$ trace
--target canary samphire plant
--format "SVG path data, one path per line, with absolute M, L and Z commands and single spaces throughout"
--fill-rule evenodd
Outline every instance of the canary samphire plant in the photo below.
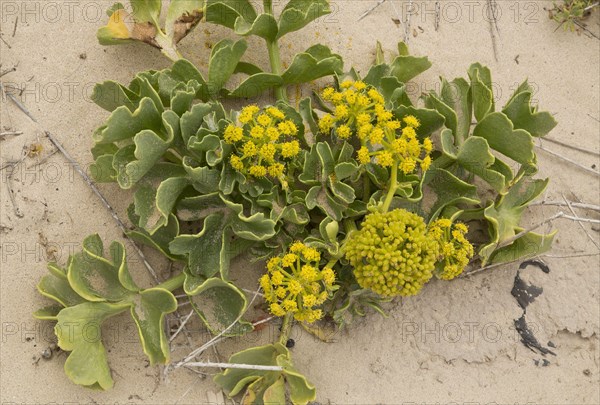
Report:
M 55 321 L 59 346 L 69 354 L 64 367 L 69 378 L 79 385 L 107 389 L 114 385 L 102 340 L 86 338 L 88 324 L 102 325 L 109 317 L 128 311 L 138 327 L 141 345 L 152 364 L 169 363 L 168 337 L 164 330 L 164 317 L 179 306 L 173 291 L 181 288 L 210 332 L 230 336 L 252 333 L 253 325 L 243 318 L 248 306 L 246 294 L 231 280 L 230 263 L 244 251 L 266 264 L 257 282 L 264 296 L 264 309 L 281 320 L 281 336 L 276 342 L 235 353 L 228 362 L 268 368 L 228 368 L 213 379 L 230 396 L 244 393 L 243 403 L 306 403 L 315 399 L 315 387 L 295 368 L 286 342 L 293 322 L 315 329 L 315 322 L 334 321 L 341 326 L 370 308 L 382 312 L 381 303 L 394 297 L 417 295 L 431 279 L 452 280 L 468 266 L 513 261 L 549 250 L 554 236 L 525 232 L 520 220 L 527 205 L 543 192 L 549 180 L 533 178 L 537 170 L 533 138 L 545 136 L 556 124 L 551 115 L 531 106 L 532 90 L 525 80 L 502 108 L 495 105 L 490 70 L 478 63 L 469 66 L 467 78 L 442 79 L 438 92 L 424 93 L 416 105 L 407 95 L 405 84 L 430 67 L 429 59 L 410 55 L 405 44 L 399 43 L 397 55 L 387 62 L 379 45 L 375 62 L 364 76 L 345 68 L 341 57 L 319 43 L 294 56 L 283 69 L 277 41 L 329 12 L 328 1 L 289 0 L 275 16 L 270 0 L 259 10 L 247 0 L 210 0 L 172 1 L 160 26 L 161 0 L 131 0 L 132 12 L 119 3 L 108 10 L 109 23 L 97 32 L 101 44 L 117 44 L 138 40 L 158 48 L 175 62 L 168 70 L 139 72 L 128 86 L 109 81 L 96 85 L 93 101 L 111 113 L 93 135 L 93 173 L 97 182 L 111 182 L 134 193 L 128 213 L 133 227 L 127 236 L 160 252 L 180 269 L 175 277 L 146 290 L 137 286 L 130 274 L 123 245 L 114 241 L 107 249 L 97 234 L 84 239 L 82 251 L 71 256 L 64 267 L 51 262 L 37 289 L 56 303 L 35 313 L 35 317 Z M 241 37 L 256 36 L 264 39 L 270 64 L 270 72 L 245 61 L 246 39 L 224 39 L 212 47 L 206 76 L 178 53 L 177 44 L 195 25 L 209 23 L 225 26 Z M 321 84 L 311 97 L 289 101 L 288 87 L 317 81 Z M 256 105 L 251 99 L 271 91 L 277 100 L 269 105 Z M 238 111 L 226 109 L 227 102 L 238 99 L 246 105 Z M 245 78 L 235 85 L 231 78 L 235 73 Z

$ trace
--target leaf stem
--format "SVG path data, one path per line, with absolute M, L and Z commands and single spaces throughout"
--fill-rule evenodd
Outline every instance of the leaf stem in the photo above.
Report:
M 277 39 L 270 40 L 266 39 L 266 41 L 269 57 L 270 64 L 272 73 L 280 76 L 282 72 L 282 68 L 279 45 Z M 281 101 L 288 102 L 287 92 L 284 86 L 274 88 L 276 98 Z M 263 0 L 264 10 L 266 14 L 274 15 L 273 10 L 272 4 L 272 0 Z
M 293 314 L 288 312 L 284 317 L 282 323 L 281 330 L 279 338 L 279 343 L 280 343 L 285 346 L 289 337 L 289 334 L 291 330 L 291 327 L 293 323 L 293 319 L 292 318 Z
M 179 288 L 183 285 L 185 278 L 185 273 L 181 272 L 181 273 L 171 278 L 156 286 L 155 288 L 162 288 L 172 292 L 173 291 L 178 288 Z
M 160 47 L 161 52 L 175 63 L 178 60 L 183 58 L 179 52 L 176 47 L 167 36 L 163 33 L 161 29 L 157 28 L 157 34 L 155 37 L 156 42 Z
M 383 213 L 386 213 L 388 211 L 394 195 L 398 187 L 398 181 L 397 183 L 398 173 L 398 167 L 399 161 L 395 160 L 392 165 L 391 171 L 391 175 L 389 183 L 389 187 L 388 192 L 384 201 L 382 208 Z

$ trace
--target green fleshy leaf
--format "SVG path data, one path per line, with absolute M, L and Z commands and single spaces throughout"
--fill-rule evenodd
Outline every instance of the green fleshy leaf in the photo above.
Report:
M 175 214 L 170 214 L 168 224 L 157 230 L 151 235 L 143 229 L 139 228 L 135 230 L 127 232 L 126 235 L 136 242 L 149 246 L 160 252 L 166 257 L 173 261 L 183 260 L 184 256 L 175 255 L 170 252 L 169 248 L 169 244 L 175 237 L 179 235 L 179 223 Z M 128 213 L 132 222 L 137 223 L 137 222 L 132 204 L 128 210 Z
M 132 15 L 134 19 L 137 23 L 149 22 L 153 24 L 158 27 L 158 21 L 161 10 L 161 6 L 162 4 L 161 0 L 130 0 L 131 5 L 133 10 Z
M 228 94 L 228 97 L 241 98 L 250 98 L 255 97 L 261 94 L 266 90 L 276 87 L 281 86 L 283 82 L 281 77 L 271 73 L 261 72 L 248 77 L 236 88 Z
M 221 213 L 208 215 L 204 220 L 203 228 L 198 234 L 190 235 L 178 235 L 169 245 L 170 252 L 177 255 L 186 255 L 188 258 L 188 269 L 193 275 L 208 278 L 213 276 L 219 272 L 221 267 L 221 252 L 224 246 L 224 230 L 226 225 L 223 220 L 225 215 Z
M 459 166 L 476 175 L 488 183 L 499 193 L 505 193 L 509 180 L 503 174 L 495 169 L 497 166 L 504 168 L 496 163 L 496 159 L 491 152 L 489 145 L 485 139 L 480 137 L 469 137 L 459 149 L 454 146 L 452 134 L 450 130 L 444 130 L 441 134 L 442 148 L 444 155 L 456 161 Z
M 218 334 L 224 331 L 231 325 L 245 312 L 247 305 L 247 301 L 243 292 L 237 288 L 234 284 L 226 282 L 219 278 L 209 278 L 204 281 L 200 279 L 185 284 L 185 291 L 190 296 L 190 300 L 194 309 L 206 325 L 209 330 L 214 334 Z M 237 336 L 245 334 L 252 329 L 252 325 L 245 321 L 239 319 L 238 323 L 225 332 L 223 336 Z
M 64 308 L 59 305 L 50 305 L 52 306 L 47 306 L 38 310 L 33 313 L 33 317 L 39 320 L 57 321 L 57 317 L 59 312 Z
M 312 209 L 318 206 L 326 215 L 337 221 L 342 220 L 344 207 L 343 205 L 339 203 L 331 196 L 327 192 L 322 186 L 314 186 L 307 192 L 306 201 L 307 208 Z
M 444 124 L 445 117 L 434 109 L 427 109 L 417 108 L 410 106 L 400 106 L 393 111 L 393 112 L 397 119 L 401 119 L 407 115 L 413 115 L 420 121 L 421 125 L 416 130 L 417 136 L 422 139 L 429 136 L 434 132 L 441 128 Z
M 389 76 L 390 68 L 386 63 L 378 63 L 378 64 L 371 66 L 367 74 L 363 79 L 363 83 L 364 82 L 375 87 L 381 87 L 381 82 L 383 77 Z
M 322 77 L 342 73 L 343 65 L 342 59 L 338 54 L 333 54 L 328 47 L 319 44 L 308 48 L 305 52 L 297 54 L 289 67 L 282 75 L 283 82 L 287 85 L 294 84 L 307 83 Z
M 315 142 L 314 138 L 319 132 L 319 130 L 317 122 L 318 118 L 312 107 L 310 96 L 301 100 L 299 104 L 299 112 L 305 122 L 307 123 L 311 133 L 310 136 L 305 130 L 305 141 L 307 142 L 308 146 L 312 146 Z
M 390 76 L 385 77 L 381 78 L 380 90 L 385 100 L 386 107 L 392 109 L 397 106 L 412 106 L 412 103 L 406 93 L 406 88 L 405 84 L 399 81 L 396 77 Z
M 287 356 L 281 355 L 277 357 L 277 364 L 284 368 L 283 374 L 290 388 L 290 399 L 295 404 L 305 404 L 316 399 L 316 388 L 310 383 L 309 383 L 305 376 L 298 372 L 293 366 L 289 355 Z
M 158 131 L 162 128 L 162 123 L 161 114 L 153 101 L 149 98 L 143 98 L 137 108 L 133 112 L 125 106 L 117 107 L 108 119 L 105 125 L 99 128 L 93 135 L 94 141 L 98 144 L 112 144 L 110 143 L 126 140 L 132 138 L 141 131 L 147 129 Z
M 174 90 L 182 86 L 187 86 L 194 83 L 200 85 L 200 89 L 196 92 L 196 97 L 206 102 L 207 96 L 206 81 L 196 66 L 186 59 L 178 59 L 171 67 L 160 72 L 158 77 L 159 93 L 163 99 L 170 99 Z
M 289 0 L 281 14 L 279 20 L 279 30 L 276 38 L 280 38 L 290 32 L 296 31 L 301 29 L 312 21 L 331 12 L 328 1 L 326 0 Z
M 265 389 L 262 395 L 262 399 L 265 404 L 285 404 L 286 400 L 285 381 L 283 376 L 281 376 L 272 384 Z
M 187 173 L 181 165 L 161 162 L 155 165 L 143 178 L 138 184 L 137 190 L 134 195 L 134 207 L 137 217 L 134 223 L 152 234 L 166 224 L 182 191 L 190 182 L 187 178 Z
M 48 274 L 41 279 L 37 286 L 38 291 L 43 295 L 57 302 L 63 307 L 69 307 L 86 301 L 74 291 L 69 284 L 66 278 L 57 277 L 55 274 Z
M 444 79 L 442 79 L 441 100 L 453 110 L 457 117 L 457 124 L 455 133 L 455 137 L 458 137 L 459 143 L 463 142 L 469 135 L 473 113 L 472 112 L 472 101 L 470 98 L 470 87 L 466 80 L 462 78 L 455 78 L 452 82 L 448 82 Z
M 458 134 L 458 120 L 456 112 L 449 106 L 435 95 L 430 93 L 425 100 L 425 106 L 428 108 L 433 109 L 440 113 L 444 117 L 445 121 L 444 125 L 451 130 L 454 135 Z
M 494 251 L 491 255 L 488 264 L 503 263 L 535 257 L 548 251 L 552 248 L 554 237 L 558 231 L 556 230 L 546 235 L 544 235 L 532 232 L 526 234 L 519 238 L 509 245 Z
M 93 235 L 88 237 L 84 241 L 84 250 L 74 255 L 69 263 L 67 276 L 70 285 L 76 293 L 88 301 L 118 301 L 123 299 L 131 293 L 123 287 L 119 279 L 119 267 L 102 257 L 102 242 L 98 235 Z
M 280 373 L 258 370 L 235 369 L 230 368 L 218 374 L 214 378 L 215 383 L 217 383 L 229 397 L 233 397 L 240 393 L 245 386 L 259 379 L 269 373 Z M 228 359 L 230 363 L 259 365 L 268 366 L 277 366 L 276 359 L 280 354 L 288 354 L 287 349 L 281 350 L 281 347 L 270 344 L 268 345 L 255 347 L 243 350 L 233 355 Z
M 235 29 L 235 24 L 238 18 L 242 18 L 246 21 L 254 21 L 257 17 L 256 11 L 249 0 L 206 0 L 206 21 L 209 22 L 225 26 L 231 29 Z
M 260 14 L 253 20 L 251 22 L 243 18 L 237 18 L 234 25 L 234 30 L 236 34 L 243 36 L 256 35 L 270 41 L 274 40 L 276 38 L 278 29 L 277 23 L 272 15 L 268 14 Z
M 223 201 L 228 208 L 232 211 L 234 215 L 231 215 L 231 228 L 235 234 L 245 239 L 255 241 L 260 241 L 268 239 L 275 235 L 275 222 L 265 217 L 264 213 L 256 213 L 247 217 L 244 212 L 244 208 L 242 204 L 238 204 L 222 197 Z
M 281 385 L 284 378 L 289 386 L 290 399 L 292 403 L 305 405 L 316 398 L 316 391 L 314 386 L 307 381 L 306 377 L 301 374 L 293 367 L 288 350 L 280 343 L 273 344 L 246 349 L 231 356 L 229 360 L 230 363 L 283 367 L 282 371 L 251 370 L 241 369 L 228 369 L 214 377 L 214 381 L 223 388 L 224 392 L 230 397 L 237 395 L 247 386 L 247 400 L 243 403 L 268 403 L 269 398 L 279 398 L 281 391 L 285 391 Z
M 432 66 L 427 57 L 418 57 L 407 55 L 408 50 L 405 44 L 402 43 L 406 53 L 402 51 L 399 56 L 395 58 L 393 62 L 390 65 L 391 70 L 389 75 L 396 77 L 400 82 L 405 83 L 422 73 Z M 399 45 L 399 50 L 403 46 Z
M 121 243 L 115 241 L 111 243 L 109 250 L 111 258 L 113 265 L 117 270 L 118 277 L 119 281 L 124 288 L 131 292 L 139 292 L 140 288 L 136 284 L 131 276 L 128 269 L 126 257 L 126 253 L 124 247 Z
M 548 183 L 548 179 L 542 180 L 541 179 L 531 180 L 523 178 L 511 187 L 506 195 L 502 196 L 496 203 L 492 203 L 486 207 L 483 211 L 484 218 L 488 221 L 488 228 L 490 236 L 490 242 L 480 249 L 479 254 L 482 259 L 482 265 L 486 264 L 498 247 L 502 245 L 524 229 L 520 226 L 521 217 L 528 204 L 543 193 Z M 510 249 L 514 242 L 510 245 L 506 246 L 505 252 L 516 255 L 520 252 L 531 252 L 529 246 L 531 241 L 544 242 L 539 245 L 541 250 L 541 248 L 549 245 L 552 241 L 545 240 L 554 235 L 549 235 L 542 237 L 532 236 L 528 239 L 524 239 Z
M 135 184 L 149 171 L 152 169 L 174 141 L 175 137 L 179 132 L 179 117 L 172 111 L 165 111 L 163 114 L 163 124 L 166 129 L 166 134 L 160 133 L 144 129 L 134 136 L 134 148 L 127 147 L 123 148 L 116 153 L 113 162 L 113 166 L 118 173 L 117 179 L 120 186 L 125 189 L 131 188 Z
M 234 73 L 240 73 L 245 74 L 249 76 L 259 73 L 263 72 L 263 70 L 259 67 L 251 63 L 240 61 L 236 67 Z
M 101 340 L 101 325 L 108 318 L 126 310 L 130 306 L 122 303 L 100 303 L 86 302 L 61 310 L 57 317 L 57 324 L 54 329 L 58 339 L 58 344 L 61 349 L 71 352 L 64 365 L 65 373 L 74 383 L 93 388 L 110 389 L 113 383 L 107 359 L 106 352 Z
M 515 93 L 502 111 L 512 122 L 515 129 L 522 129 L 528 132 L 533 136 L 538 137 L 543 137 L 553 129 L 558 124 L 550 113 L 546 112 L 537 112 L 535 108 L 531 106 L 531 99 L 532 95 L 531 91 L 525 91 L 520 93 Z
M 196 134 L 204 122 L 205 117 L 212 111 L 212 107 L 210 104 L 201 103 L 193 105 L 189 112 L 184 113 L 181 117 L 180 124 L 180 128 L 182 137 L 185 144 L 187 144 L 190 138 Z
M 533 140 L 531 136 L 527 131 L 520 129 L 513 129 L 513 125 L 506 115 L 498 112 L 488 114 L 485 118 L 481 119 L 473 131 L 473 136 L 478 136 L 486 139 L 490 147 L 517 162 L 526 165 L 531 165 L 535 166 L 535 156 Z
M 429 220 L 435 220 L 444 209 L 449 206 L 456 206 L 459 204 L 477 204 L 480 202 L 477 194 L 477 187 L 461 180 L 449 172 L 443 169 L 438 169 L 432 168 L 427 171 L 425 182 L 430 186 L 437 196 L 437 200 L 430 210 Z
M 216 44 L 212 50 L 209 65 L 208 81 L 210 94 L 216 95 L 224 86 L 233 73 L 241 57 L 245 52 L 247 48 L 247 44 L 243 39 L 236 42 L 228 39 L 224 39 Z
M 222 199 L 219 193 L 215 191 L 215 193 L 193 196 L 184 198 L 179 201 L 176 209 L 177 213 L 177 217 L 184 221 L 197 221 L 205 218 L 209 215 L 223 210 L 223 204 Z
M 110 112 L 114 111 L 117 107 L 124 106 L 132 112 L 136 109 L 139 101 L 139 96 L 130 90 L 120 84 L 113 81 L 107 81 L 95 85 L 91 97 L 92 101 L 102 108 Z
M 471 88 L 470 90 L 473 103 L 473 109 L 475 117 L 479 123 L 486 115 L 494 111 L 494 99 L 491 75 L 489 68 L 483 66 L 476 62 L 475 64 L 471 65 L 468 72 L 471 82 Z
M 90 166 L 90 173 L 93 179 L 98 183 L 111 183 L 117 181 L 117 173 L 114 169 L 112 165 L 114 155 L 103 155 L 98 157 Z
M 168 363 L 170 355 L 170 350 L 167 336 L 165 335 L 164 320 L 165 314 L 174 312 L 177 308 L 177 301 L 171 292 L 161 288 L 151 288 L 141 292 L 137 295 L 131 308 L 131 314 L 137 326 L 144 353 L 147 355 L 151 365 Z

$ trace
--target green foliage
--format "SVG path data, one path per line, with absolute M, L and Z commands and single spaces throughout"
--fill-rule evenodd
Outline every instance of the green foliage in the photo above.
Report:
M 551 18 L 562 26 L 565 31 L 568 30 L 572 31 L 579 30 L 583 21 L 591 14 L 594 8 L 598 6 L 598 2 L 591 0 L 565 0 L 558 4 L 554 3 L 552 8 L 549 12 Z
M 137 41 L 145 43 L 161 50 L 163 54 L 173 60 L 177 60 L 179 56 L 177 49 L 177 44 L 199 23 L 203 16 L 204 0 L 171 0 L 167 12 L 164 29 L 159 24 L 162 2 L 161 0 L 130 0 L 132 11 L 128 12 L 121 3 L 116 3 L 106 11 L 109 18 L 108 24 L 98 30 L 97 37 L 100 44 L 105 45 L 117 45 Z
M 104 255 L 103 243 L 98 235 L 91 235 L 83 241 L 83 250 L 69 257 L 67 269 L 63 269 L 53 263 L 48 264 L 49 274 L 43 277 L 37 287 L 41 294 L 55 301 L 58 305 L 51 310 L 46 308 L 33 314 L 38 318 L 58 321 L 55 327 L 59 348 L 71 352 L 65 363 L 65 372 L 70 379 L 77 384 L 95 388 L 107 389 L 113 386 L 113 382 L 108 364 L 106 352 L 101 340 L 101 327 L 105 320 L 122 312 L 129 310 L 138 330 L 142 347 L 151 364 L 166 363 L 169 359 L 169 350 L 167 338 L 164 333 L 164 315 L 176 310 L 177 302 L 170 291 L 160 286 L 147 289 L 140 289 L 133 280 L 128 270 L 124 246 L 114 241 L 110 246 L 107 259 Z
M 403 42 L 389 62 L 378 43 L 375 63 L 363 77 L 353 68 L 345 72 L 343 59 L 325 45 L 315 44 L 293 57 L 283 70 L 277 40 L 330 13 L 328 1 L 289 0 L 277 16 L 269 0 L 259 10 L 248 0 L 171 0 L 161 27 L 161 0 L 131 0 L 131 13 L 119 2 L 108 10 L 109 23 L 98 31 L 98 40 L 105 45 L 141 41 L 158 48 L 175 62 L 167 70 L 139 72 L 127 86 L 110 81 L 96 85 L 91 99 L 111 114 L 94 133 L 92 174 L 97 182 L 115 183 L 133 194 L 127 214 L 133 226 L 126 236 L 159 252 L 182 269 L 174 278 L 147 290 L 138 287 L 128 269 L 123 245 L 113 241 L 105 258 L 101 239 L 95 234 L 83 240 L 83 251 L 69 257 L 65 270 L 52 262 L 37 288 L 55 303 L 36 312 L 36 318 L 58 322 L 55 329 L 61 348 L 70 352 L 64 371 L 76 384 L 108 390 L 113 384 L 99 328 L 110 317 L 129 310 L 139 332 L 141 345 L 152 364 L 169 362 L 169 350 L 163 326 L 164 316 L 178 308 L 172 291 L 180 287 L 209 332 L 234 337 L 254 330 L 243 318 L 248 306 L 247 297 L 234 281 L 245 274 L 230 275 L 231 261 L 243 254 L 270 260 L 259 284 L 269 294 L 269 311 L 284 318 L 278 343 L 244 350 L 231 356 L 230 363 L 267 366 L 272 369 L 230 368 L 214 377 L 230 397 L 245 391 L 242 403 L 307 403 L 315 399 L 315 388 L 294 367 L 285 344 L 293 319 L 309 323 L 327 316 L 341 326 L 371 309 L 383 314 L 384 295 L 416 294 L 447 258 L 467 263 L 474 253 L 470 242 L 465 239 L 468 226 L 458 220 L 483 227 L 488 234 L 477 242 L 479 263 L 500 263 L 537 255 L 550 248 L 554 234 L 527 233 L 521 222 L 526 207 L 544 191 L 548 181 L 532 178 L 538 170 L 533 137 L 543 137 L 557 125 L 553 117 L 531 105 L 533 89 L 524 81 L 501 110 L 496 107 L 490 69 L 477 63 L 470 66 L 466 78 L 441 79 L 440 91 L 423 94 L 421 105 L 410 98 L 405 84 L 432 66 L 427 57 L 413 56 Z M 193 64 L 180 56 L 176 45 L 200 22 L 223 25 L 242 38 L 221 40 L 211 48 L 206 78 Z M 293 105 L 287 101 L 287 87 L 309 83 L 328 77 L 332 86 Z M 266 42 L 271 69 L 267 71 L 246 61 L 250 35 Z M 273 90 L 279 100 L 271 106 L 248 105 L 240 111 L 229 110 L 228 100 L 260 97 Z M 460 228 L 461 252 L 456 252 L 452 231 Z M 311 317 L 298 317 L 298 304 L 311 311 Z M 87 339 L 88 325 L 94 325 L 97 339 Z M 444 277 L 453 278 L 463 270 L 455 266 Z M 294 284 L 283 273 L 294 267 Z M 328 291 L 321 291 L 317 281 L 326 283 Z M 435 230 L 448 233 L 430 238 Z
M 238 394 L 247 386 L 246 392 L 242 401 L 243 404 L 261 404 L 286 403 L 286 382 L 289 390 L 289 398 L 293 404 L 306 404 L 316 398 L 316 391 L 313 385 L 308 382 L 306 378 L 293 367 L 290 354 L 287 348 L 280 343 L 273 344 L 246 349 L 231 356 L 228 362 L 233 363 L 281 367 L 282 371 L 271 371 L 236 369 L 229 369 L 215 376 L 214 381 L 220 385 L 228 396 L 232 397 Z

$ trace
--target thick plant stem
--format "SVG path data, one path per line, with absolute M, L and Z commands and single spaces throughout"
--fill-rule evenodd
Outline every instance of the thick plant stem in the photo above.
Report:
M 155 287 L 158 288 L 162 288 L 172 292 L 174 290 L 181 287 L 183 284 L 185 279 L 185 275 L 183 272 L 172 278 L 167 280 L 160 284 Z
M 272 73 L 277 75 L 281 75 L 282 71 L 282 67 L 279 46 L 277 39 L 271 40 L 266 40 L 269 57 L 270 65 Z M 276 87 L 275 92 L 276 98 L 281 101 L 288 102 L 288 99 L 285 87 L 284 86 L 280 87 Z M 272 0 L 263 0 L 264 9 L 265 13 L 273 15 Z
M 279 343 L 280 343 L 285 346 L 289 337 L 290 332 L 293 321 L 293 314 L 291 313 L 287 313 L 284 317 L 282 323 L 279 339 Z
M 272 73 L 277 75 L 281 75 L 281 62 L 279 48 L 277 40 L 271 41 L 267 41 L 267 45 L 271 67 Z M 275 87 L 275 94 L 278 100 L 287 102 L 288 100 L 285 87 Z
M 384 202 L 382 209 L 384 214 L 388 211 L 394 195 L 396 191 L 398 186 L 397 182 L 398 170 L 398 162 L 394 160 L 391 170 L 391 175 L 389 185 L 389 189 Z

